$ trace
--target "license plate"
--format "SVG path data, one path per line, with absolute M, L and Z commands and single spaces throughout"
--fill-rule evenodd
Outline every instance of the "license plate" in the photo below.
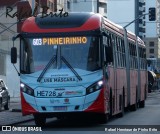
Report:
M 56 91 L 53 90 L 52 92 L 52 90 L 48 91 L 50 90 L 46 90 L 42 91 L 37 91 L 36 94 L 37 97 L 62 97 L 64 93 L 64 91 L 58 91 L 60 92 Z
M 54 111 L 67 111 L 67 106 L 54 106 Z

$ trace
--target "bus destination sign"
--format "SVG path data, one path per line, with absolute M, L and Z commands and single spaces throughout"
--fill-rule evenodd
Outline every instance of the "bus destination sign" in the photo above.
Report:
M 51 38 L 53 37 L 49 38 L 39 38 L 33 39 L 33 44 L 34 46 L 41 45 L 70 45 L 74 44 L 72 45 L 79 44 L 86 44 L 88 40 L 87 37 L 86 37 L 82 36 L 84 37 L 61 37 Z

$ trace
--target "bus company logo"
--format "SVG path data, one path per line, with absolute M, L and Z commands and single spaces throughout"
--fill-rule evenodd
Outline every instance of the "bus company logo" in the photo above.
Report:
M 69 98 L 65 98 L 64 101 L 65 103 L 69 103 Z
M 73 82 L 77 80 L 73 77 L 59 77 L 57 78 L 45 78 L 44 81 L 45 83 L 50 82 Z
M 84 93 L 81 91 L 67 91 L 66 90 L 65 95 L 71 95 L 69 96 L 76 95 L 82 95 Z

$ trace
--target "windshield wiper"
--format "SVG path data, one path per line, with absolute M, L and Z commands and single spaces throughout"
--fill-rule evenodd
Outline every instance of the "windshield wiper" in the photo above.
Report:
M 75 75 L 78 79 L 80 82 L 82 79 L 81 77 L 76 71 L 69 63 L 62 55 L 61 58 L 61 59 L 69 68 Z
M 50 60 L 46 66 L 41 73 L 37 80 L 37 82 L 40 82 L 46 72 L 51 65 L 52 64 L 55 62 L 57 56 L 54 55 Z

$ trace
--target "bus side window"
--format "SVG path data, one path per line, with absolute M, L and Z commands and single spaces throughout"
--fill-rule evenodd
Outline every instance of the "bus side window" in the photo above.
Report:
M 109 63 L 113 62 L 113 52 L 112 45 L 113 47 L 112 42 L 112 37 L 110 33 L 108 36 L 107 34 L 106 40 L 107 38 L 107 42 L 105 44 L 105 50 L 106 62 Z
M 111 46 L 105 46 L 106 62 L 108 63 L 113 62 L 113 50 Z

